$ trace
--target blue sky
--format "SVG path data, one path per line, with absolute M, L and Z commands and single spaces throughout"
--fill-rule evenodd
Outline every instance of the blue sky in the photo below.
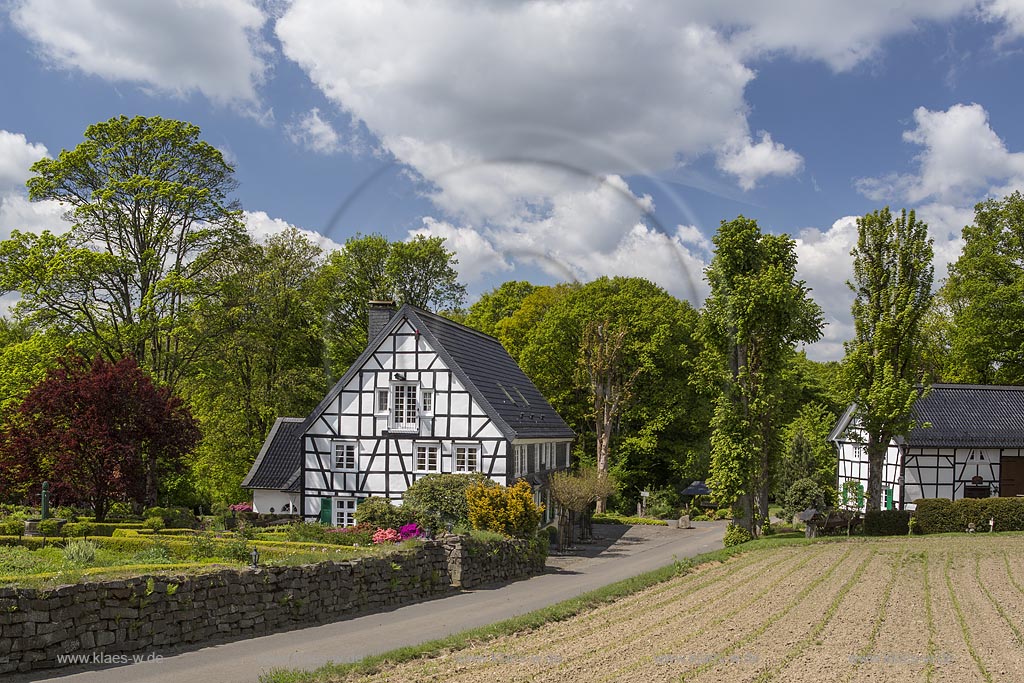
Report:
M 763 229 L 796 237 L 802 275 L 827 313 L 826 338 L 808 350 L 817 359 L 839 358 L 852 329 L 847 288 L 856 216 L 887 205 L 915 209 L 932 227 L 939 278 L 960 250 L 959 234 L 977 200 L 1005 194 L 1024 185 L 1023 0 L 939 0 L 843 3 L 814 0 L 650 2 L 461 2 L 456 0 L 355 2 L 194 0 L 142 3 L 132 0 L 12 0 L 0 4 L 0 239 L 13 230 L 63 230 L 60 206 L 27 203 L 23 187 L 32 161 L 78 144 L 87 125 L 119 115 L 154 115 L 191 121 L 233 162 L 250 230 L 262 237 L 289 224 L 319 235 L 328 248 L 361 231 L 403 240 L 418 232 L 445 237 L 474 296 L 513 277 L 541 282 L 612 275 L 644 275 L 698 306 L 707 291 L 701 276 L 718 222 L 741 214 L 758 219 Z

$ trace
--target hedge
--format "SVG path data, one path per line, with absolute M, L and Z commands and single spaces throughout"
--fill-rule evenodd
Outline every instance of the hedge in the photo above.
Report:
M 869 511 L 865 514 L 863 527 L 865 535 L 876 536 L 882 536 L 905 535 L 909 533 L 909 523 L 911 516 L 911 511 L 891 510 L 879 510 L 877 511 Z
M 995 520 L 994 531 L 1024 531 L 1024 498 L 987 498 L 983 499 L 961 499 L 954 501 L 943 499 L 922 499 L 915 501 L 914 519 L 920 533 L 965 532 L 972 522 L 977 531 L 985 532 L 989 531 L 989 519 Z

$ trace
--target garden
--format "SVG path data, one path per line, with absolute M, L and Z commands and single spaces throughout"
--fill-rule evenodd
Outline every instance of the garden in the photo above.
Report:
M 39 535 L 25 535 L 27 519 L 39 517 L 39 510 L 9 505 L 0 506 L 0 585 L 31 586 L 62 584 L 167 571 L 198 573 L 227 567 L 295 565 L 387 555 L 412 548 L 423 539 L 453 532 L 486 543 L 510 537 L 528 539 L 546 555 L 549 537 L 537 531 L 543 508 L 535 504 L 528 483 L 503 488 L 482 475 L 430 475 L 419 480 L 406 494 L 404 505 L 396 506 L 386 499 L 371 497 L 359 503 L 354 527 L 335 527 L 279 515 L 257 515 L 246 502 L 234 505 L 219 515 L 199 518 L 186 508 L 150 508 L 135 516 L 127 506 L 114 504 L 104 523 L 97 522 L 84 510 L 71 507 L 56 507 L 51 518 L 35 523 Z

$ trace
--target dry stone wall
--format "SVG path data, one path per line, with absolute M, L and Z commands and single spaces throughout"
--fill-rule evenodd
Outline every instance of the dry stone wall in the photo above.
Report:
M 132 656 L 151 657 L 174 648 L 218 640 L 239 639 L 302 626 L 339 620 L 355 614 L 369 612 L 443 595 L 454 589 L 512 580 L 543 571 L 544 555 L 527 542 L 509 541 L 482 545 L 454 535 L 441 540 L 425 542 L 414 551 L 385 558 L 371 558 L 292 567 L 263 567 L 255 569 L 226 569 L 206 574 L 186 576 L 156 575 L 120 580 L 68 585 L 52 589 L 0 588 L 0 674 L 74 664 L 105 664 L 133 661 Z

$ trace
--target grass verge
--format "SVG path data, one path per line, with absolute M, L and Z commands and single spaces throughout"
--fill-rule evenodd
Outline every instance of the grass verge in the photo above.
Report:
M 349 663 L 329 663 L 315 670 L 274 669 L 260 675 L 259 683 L 327 683 L 344 680 L 350 677 L 372 675 L 389 666 L 464 648 L 518 632 L 534 629 L 549 623 L 565 620 L 598 606 L 632 594 L 675 577 L 685 575 L 701 564 L 725 561 L 732 557 L 746 553 L 784 546 L 829 542 L 847 539 L 810 539 L 774 536 L 676 561 L 668 566 L 611 584 L 568 600 L 516 617 L 420 644 L 396 649 Z

